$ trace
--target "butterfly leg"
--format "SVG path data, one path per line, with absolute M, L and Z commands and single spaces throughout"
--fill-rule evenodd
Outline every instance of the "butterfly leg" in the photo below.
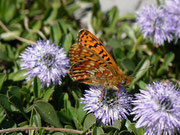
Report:
M 103 96 L 103 92 L 106 87 L 107 89 L 107 86 L 106 86 L 101 90 L 101 94 L 100 101 L 102 101 Z
M 116 99 L 116 103 L 118 103 L 117 100 L 118 100 L 119 88 L 117 86 L 113 87 L 117 90 Z

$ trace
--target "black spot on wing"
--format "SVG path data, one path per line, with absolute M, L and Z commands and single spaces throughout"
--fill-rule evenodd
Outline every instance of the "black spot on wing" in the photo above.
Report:
M 94 47 L 95 49 L 98 45 L 98 43 L 97 43 L 95 44 L 93 45 L 95 46 L 89 46 L 90 49 Z
M 95 49 L 98 45 L 98 43 L 97 43 L 94 45 Z
M 93 57 L 95 55 L 93 54 L 88 57 Z
M 107 55 L 108 54 L 103 54 L 102 58 L 106 57 Z
M 87 30 L 84 34 L 84 35 L 88 35 L 88 31 Z
M 81 34 L 85 31 L 83 30 L 81 30 L 78 35 L 78 39 L 82 38 L 80 36 L 82 35 L 83 38 L 84 34 L 83 35 Z M 78 40 L 78 42 L 79 42 L 79 41 Z
M 97 63 L 101 65 L 105 63 L 103 62 L 99 62 L 101 63 Z
M 102 50 L 98 53 L 101 54 L 105 51 L 103 50 Z
M 91 37 L 92 41 L 97 41 L 92 37 Z
M 106 60 L 107 61 L 111 60 L 110 59 L 109 56 Z

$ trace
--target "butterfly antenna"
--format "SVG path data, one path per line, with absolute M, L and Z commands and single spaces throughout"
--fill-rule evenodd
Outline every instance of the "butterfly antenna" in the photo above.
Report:
M 153 67 L 154 65 L 153 64 L 151 65 L 146 68 L 140 70 L 136 72 L 135 72 L 128 77 L 135 78 L 137 77 L 133 76 L 138 72 L 141 71 L 146 70 Z

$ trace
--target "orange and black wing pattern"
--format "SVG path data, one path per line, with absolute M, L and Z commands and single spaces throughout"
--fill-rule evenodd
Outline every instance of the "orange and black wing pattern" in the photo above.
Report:
M 78 35 L 77 43 L 72 45 L 70 51 L 69 55 L 72 66 L 69 70 L 69 74 L 73 81 L 78 81 L 92 85 L 113 85 L 115 84 L 111 84 L 115 81 L 111 78 L 115 77 L 118 78 L 118 76 L 122 76 L 123 72 L 120 71 L 115 62 L 111 56 L 104 47 L 101 41 L 93 35 L 93 34 L 86 30 L 81 30 Z
M 100 40 L 90 32 L 86 30 L 84 30 L 84 29 L 80 31 L 78 35 L 78 39 L 77 43 L 79 46 L 83 46 L 90 49 L 96 54 L 100 57 L 101 57 L 104 62 L 108 65 L 110 66 L 107 68 L 111 68 L 112 72 L 116 74 L 116 71 L 120 70 L 119 69 L 116 64 L 114 60 L 105 48 Z

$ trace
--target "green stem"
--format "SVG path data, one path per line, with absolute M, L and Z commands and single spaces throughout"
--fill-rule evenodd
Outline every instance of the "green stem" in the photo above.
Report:
M 156 0 L 156 2 L 158 6 L 162 4 L 161 3 L 160 0 Z
M 135 53 L 137 49 L 137 47 L 141 42 L 143 40 L 143 36 L 141 35 L 137 40 L 132 49 L 133 52 Z

